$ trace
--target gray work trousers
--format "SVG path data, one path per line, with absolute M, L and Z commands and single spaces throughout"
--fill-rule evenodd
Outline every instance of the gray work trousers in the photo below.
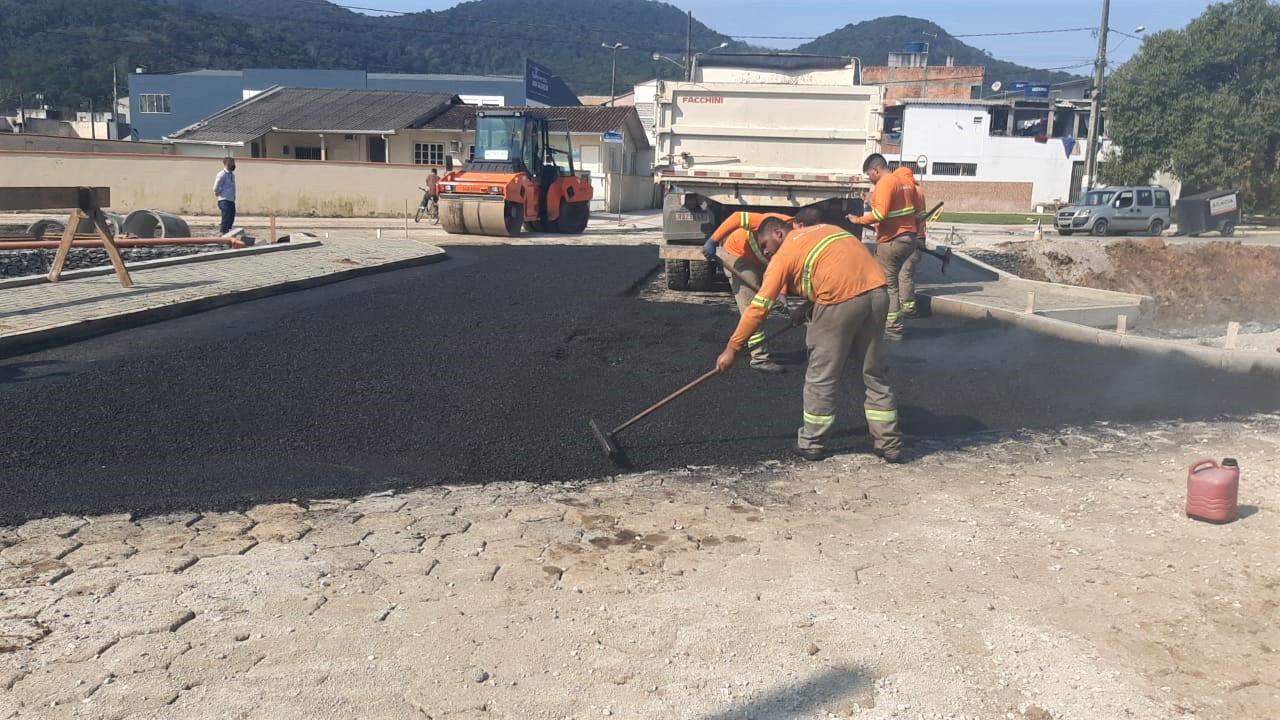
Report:
M 851 356 L 861 367 L 865 389 L 864 409 L 875 448 L 882 450 L 901 446 L 902 440 L 897 421 L 896 401 L 888 384 L 881 352 L 881 344 L 890 297 L 885 288 L 878 288 L 836 305 L 814 305 L 807 330 L 808 364 L 803 395 L 804 405 L 804 423 L 798 433 L 798 446 L 803 449 L 824 449 L 824 439 L 832 430 L 836 417 L 836 403 L 846 364 Z
M 732 268 L 759 288 L 763 278 L 763 269 L 756 264 L 723 251 L 720 256 L 722 262 L 730 262 Z M 752 365 L 756 365 L 770 360 L 763 326 L 748 339 L 747 345 L 750 352 Z M 729 275 L 730 286 L 740 313 L 746 313 L 757 291 L 745 285 L 730 273 L 725 273 Z
M 903 312 L 913 313 L 915 309 L 915 272 L 921 257 L 920 242 L 917 235 L 913 233 L 908 233 L 876 246 L 876 257 L 886 277 L 889 300 L 886 327 L 887 333 L 901 335 L 903 329 L 901 318 Z

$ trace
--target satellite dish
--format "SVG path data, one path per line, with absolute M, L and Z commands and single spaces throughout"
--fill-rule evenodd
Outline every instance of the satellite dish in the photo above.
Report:
M 994 81 L 991 86 L 991 90 L 998 93 L 1003 86 L 1000 81 Z

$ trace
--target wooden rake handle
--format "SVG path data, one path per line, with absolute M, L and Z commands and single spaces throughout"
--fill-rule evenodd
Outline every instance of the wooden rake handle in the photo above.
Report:
M 712 377 L 720 373 L 719 369 L 713 368 L 643 411 L 611 431 L 608 435 L 613 436 L 655 412 Z M 788 325 L 772 336 L 776 339 L 798 326 L 794 325 Z

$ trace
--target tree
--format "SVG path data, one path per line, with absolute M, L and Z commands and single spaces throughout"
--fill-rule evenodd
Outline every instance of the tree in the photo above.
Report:
M 1185 194 L 1227 187 L 1241 188 L 1246 206 L 1262 212 L 1280 209 L 1280 5 L 1264 0 L 1236 0 L 1211 6 L 1183 30 L 1162 32 L 1149 37 L 1135 56 L 1115 72 L 1107 86 L 1107 129 L 1118 150 L 1102 167 L 1103 180 L 1116 183 L 1144 183 L 1158 171 L 1170 171 L 1182 181 Z

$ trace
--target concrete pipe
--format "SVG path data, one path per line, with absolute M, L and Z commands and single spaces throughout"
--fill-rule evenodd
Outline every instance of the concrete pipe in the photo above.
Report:
M 122 248 L 202 245 L 223 245 L 236 246 L 237 240 L 219 237 L 199 238 L 117 238 L 113 241 L 117 247 Z M 45 240 L 0 242 L 0 250 L 58 249 L 62 241 L 58 240 Z M 77 239 L 72 242 L 72 248 L 102 248 L 105 244 L 99 239 Z M 240 242 L 240 248 L 246 245 Z
M 122 233 L 142 238 L 183 238 L 191 236 L 190 230 L 186 222 L 182 218 L 172 214 L 151 210 L 135 210 L 126 217 L 121 227 Z
M 61 236 L 65 229 L 65 222 L 54 218 L 43 218 L 30 225 L 25 232 L 37 241 L 42 240 L 44 236 Z M 89 232 L 92 228 L 85 228 L 86 221 L 82 219 L 76 232 Z
M 30 225 L 25 232 L 38 242 L 46 236 L 53 237 L 60 237 L 65 230 L 66 223 L 63 218 L 43 218 Z M 105 216 L 108 224 L 114 234 L 118 234 L 125 218 L 118 214 L 106 212 Z M 90 219 L 81 217 L 76 230 L 76 234 L 96 234 L 96 230 Z

